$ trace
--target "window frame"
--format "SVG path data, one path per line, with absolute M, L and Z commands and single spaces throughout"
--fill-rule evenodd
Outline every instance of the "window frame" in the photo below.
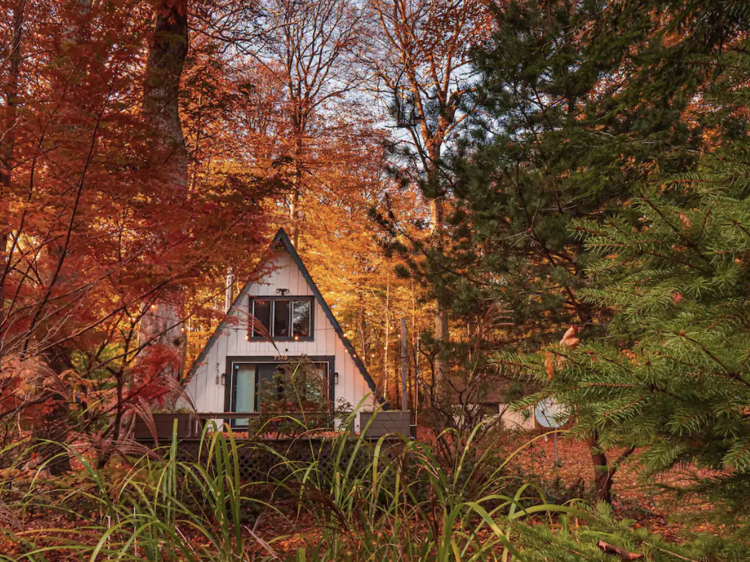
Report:
M 248 309 L 250 314 L 254 316 L 255 304 L 255 300 L 264 301 L 270 301 L 271 304 L 269 316 L 269 332 L 274 341 L 290 342 L 301 341 L 309 342 L 314 341 L 315 327 L 315 297 L 306 295 L 262 296 L 257 295 L 249 297 Z M 294 337 L 293 314 L 294 308 L 293 301 L 306 301 L 310 303 L 310 335 Z M 292 335 L 288 336 L 276 337 L 274 332 L 276 305 L 275 301 L 289 301 L 289 330 Z M 248 321 L 248 337 L 249 341 L 261 341 L 264 339 L 262 335 L 256 335 L 253 328 L 253 323 Z

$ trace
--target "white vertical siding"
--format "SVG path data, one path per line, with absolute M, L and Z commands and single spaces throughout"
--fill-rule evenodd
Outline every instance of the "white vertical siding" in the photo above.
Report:
M 226 372 L 226 356 L 260 356 L 272 359 L 278 355 L 293 357 L 304 355 L 311 356 L 335 356 L 335 371 L 339 373 L 339 382 L 334 387 L 335 400 L 343 399 L 355 406 L 371 392 L 355 363 L 316 299 L 314 309 L 314 341 L 276 342 L 277 351 L 270 342 L 247 340 L 247 314 L 250 296 L 277 296 L 276 288 L 289 288 L 288 296 L 313 296 L 312 291 L 288 252 L 280 251 L 273 263 L 274 268 L 261 282 L 245 286 L 229 314 L 233 321 L 222 322 L 215 337 L 211 340 L 203 361 L 196 366 L 195 372 L 187 387 L 187 393 L 198 411 L 209 412 L 224 412 L 224 386 L 216 383 L 216 364 L 219 363 L 219 374 Z M 372 406 L 373 400 L 367 400 Z

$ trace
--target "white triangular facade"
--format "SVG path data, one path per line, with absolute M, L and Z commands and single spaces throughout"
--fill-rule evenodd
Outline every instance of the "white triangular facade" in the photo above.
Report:
M 223 412 L 232 410 L 232 401 L 226 387 L 232 383 L 231 372 L 240 365 L 249 365 L 287 361 L 304 356 L 329 363 L 332 399 L 336 401 L 343 399 L 354 407 L 364 400 L 363 410 L 371 410 L 374 403 L 372 380 L 338 325 L 332 322 L 332 314 L 284 233 L 280 231 L 276 238 L 271 270 L 261 281 L 245 285 L 227 314 L 227 318 L 212 336 L 193 367 L 185 392 L 199 412 Z M 278 289 L 284 289 L 287 297 L 313 297 L 312 336 L 311 341 L 275 341 L 276 347 L 267 341 L 250 338 L 248 332 L 248 313 L 253 297 L 279 298 Z

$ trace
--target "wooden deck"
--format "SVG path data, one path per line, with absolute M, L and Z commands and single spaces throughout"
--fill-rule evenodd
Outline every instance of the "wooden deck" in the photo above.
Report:
M 174 422 L 177 421 L 177 438 L 181 440 L 190 439 L 200 439 L 208 424 L 213 422 L 217 429 L 227 427 L 234 420 L 249 420 L 250 432 L 248 427 L 231 427 L 237 439 L 263 440 L 292 438 L 312 430 L 324 430 L 331 422 L 329 412 L 304 412 L 274 415 L 257 413 L 215 412 L 196 412 L 194 413 L 166 413 L 152 414 L 151 420 L 139 417 L 136 421 L 135 440 L 158 443 L 171 441 L 174 430 Z M 367 439 L 377 439 L 390 434 L 409 436 L 412 433 L 409 412 L 381 411 L 375 415 L 371 412 L 360 412 L 361 428 L 367 428 Z M 343 430 L 335 430 L 331 429 L 330 433 L 336 434 Z M 262 432 L 260 427 L 263 423 Z

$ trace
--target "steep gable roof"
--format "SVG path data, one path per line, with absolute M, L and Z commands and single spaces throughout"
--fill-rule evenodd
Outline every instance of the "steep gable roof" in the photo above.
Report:
M 283 228 L 280 228 L 271 244 L 271 250 L 275 250 L 280 245 L 287 251 L 308 285 L 310 290 L 350 356 L 365 381 L 372 392 L 376 394 L 376 386 L 362 361 L 357 355 L 355 350 L 351 343 L 345 335 L 341 327 L 308 271 Z M 192 365 L 188 375 L 183 384 L 187 384 L 195 373 L 197 367 L 204 361 L 209 350 L 223 330 L 228 327 L 227 320 L 223 319 L 206 344 Z M 232 304 L 230 310 L 239 304 L 240 300 L 254 282 L 248 282 L 243 287 Z

